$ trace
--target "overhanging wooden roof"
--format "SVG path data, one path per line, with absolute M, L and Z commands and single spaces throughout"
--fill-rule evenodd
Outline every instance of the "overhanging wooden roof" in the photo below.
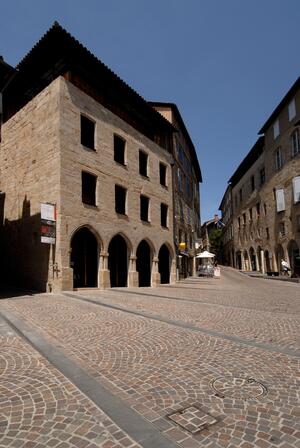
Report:
M 122 80 L 100 60 L 56 22 L 53 25 L 20 62 L 17 66 L 17 74 L 5 91 L 5 96 L 10 99 L 14 98 L 16 108 L 20 108 L 53 80 L 57 77 L 70 71 L 86 81 L 97 93 L 97 98 L 102 100 L 105 107 L 112 109 L 115 114 L 119 112 L 123 120 L 127 113 L 132 118 L 132 122 L 138 124 L 137 128 L 150 129 L 154 131 L 170 133 L 174 132 L 173 126 L 156 111 L 133 89 Z

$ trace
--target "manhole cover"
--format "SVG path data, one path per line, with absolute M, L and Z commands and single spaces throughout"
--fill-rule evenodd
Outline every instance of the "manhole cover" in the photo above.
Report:
M 267 388 L 261 383 L 252 378 L 233 377 L 229 376 L 224 376 L 213 380 L 211 384 L 218 397 L 223 398 L 248 399 L 254 399 L 267 394 Z
M 205 429 L 214 424 L 218 422 L 216 419 L 195 406 L 190 406 L 180 411 L 178 411 L 168 416 L 170 420 L 171 420 L 186 430 L 193 434 Z

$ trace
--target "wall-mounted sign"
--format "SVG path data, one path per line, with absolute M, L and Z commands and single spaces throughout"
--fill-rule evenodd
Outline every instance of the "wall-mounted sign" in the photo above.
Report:
M 180 250 L 185 250 L 186 248 L 187 247 L 185 242 L 180 242 L 179 245 Z
M 55 244 L 56 238 L 56 209 L 55 205 L 51 204 L 41 204 L 41 241 L 42 243 L 51 244 Z

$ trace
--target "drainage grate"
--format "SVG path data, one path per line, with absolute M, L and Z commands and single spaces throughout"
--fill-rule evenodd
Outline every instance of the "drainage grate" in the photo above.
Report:
M 168 418 L 186 430 L 193 434 L 195 434 L 218 422 L 215 418 L 193 405 L 169 415 Z
M 217 378 L 212 381 L 211 385 L 213 389 L 216 393 L 215 395 L 221 398 L 230 398 L 247 400 L 248 399 L 255 399 L 266 395 L 268 391 L 266 387 L 261 383 L 252 378 L 237 377 L 227 376 Z

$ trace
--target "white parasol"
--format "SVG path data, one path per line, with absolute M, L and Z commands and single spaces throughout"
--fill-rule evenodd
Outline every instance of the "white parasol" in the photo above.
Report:
M 213 254 L 207 251 L 205 251 L 200 253 L 195 257 L 198 258 L 211 258 L 215 257 L 215 254 Z

